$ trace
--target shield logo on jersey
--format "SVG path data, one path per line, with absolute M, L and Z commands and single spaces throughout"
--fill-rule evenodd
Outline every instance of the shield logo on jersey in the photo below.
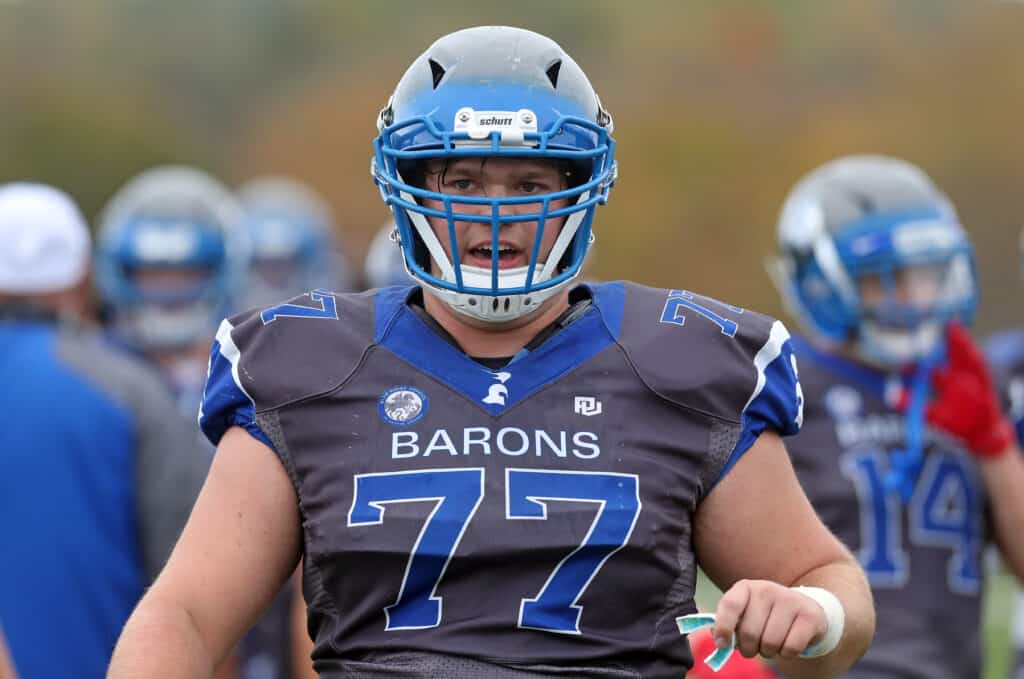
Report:
M 481 401 L 486 404 L 504 406 L 509 393 L 508 388 L 503 384 L 511 378 L 511 373 L 507 372 L 498 372 L 493 374 L 493 378 L 499 383 L 490 385 L 488 393 Z
M 428 400 L 424 392 L 413 386 L 404 385 L 391 388 L 382 395 L 379 401 L 379 412 L 382 419 L 389 424 L 396 426 L 405 426 L 410 425 L 420 420 L 427 410 Z

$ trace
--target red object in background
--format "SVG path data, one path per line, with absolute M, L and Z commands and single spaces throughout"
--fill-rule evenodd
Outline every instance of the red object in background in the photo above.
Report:
M 688 639 L 694 659 L 694 666 L 686 675 L 686 679 L 779 679 L 777 675 L 766 665 L 757 659 L 749 659 L 744 657 L 736 650 L 719 672 L 712 671 L 702 660 L 714 652 L 715 648 L 714 640 L 708 630 L 702 630 L 688 635 Z
M 964 327 L 955 321 L 948 327 L 948 364 L 935 371 L 932 380 L 936 393 L 928 407 L 926 417 L 929 422 L 963 441 L 973 454 L 982 458 L 991 458 L 1005 453 L 1014 441 L 1015 434 L 1012 426 L 1003 414 L 985 360 Z

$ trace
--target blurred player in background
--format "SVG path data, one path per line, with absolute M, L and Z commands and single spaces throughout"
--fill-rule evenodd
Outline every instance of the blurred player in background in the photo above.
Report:
M 90 236 L 84 220 L 74 202 L 63 192 L 38 184 L 0 185 L 0 377 L 5 385 L 0 394 L 4 422 L 0 435 L 0 618 L 16 669 L 23 678 L 102 678 L 121 627 L 143 592 L 159 572 L 187 518 L 208 469 L 209 456 L 195 445 L 194 425 L 180 416 L 158 377 L 141 363 L 109 348 L 107 342 L 80 322 L 89 299 Z
M 366 256 L 364 266 L 364 281 L 366 288 L 370 289 L 413 284 L 414 280 L 407 272 L 401 246 L 399 242 L 399 232 L 394 220 L 390 220 L 378 230 L 371 243 Z
M 219 181 L 197 169 L 179 166 L 166 166 L 149 169 L 128 182 L 114 195 L 99 216 L 96 285 L 109 316 L 111 333 L 117 342 L 156 365 L 171 388 L 183 413 L 193 418 L 200 403 L 207 362 L 206 349 L 220 317 L 237 307 L 248 256 L 248 243 L 240 222 L 241 211 L 234 197 Z
M 798 676 L 825 679 L 846 669 L 866 648 L 874 626 L 870 594 L 859 565 L 817 519 L 798 485 L 780 436 L 798 430 L 802 400 L 784 325 L 772 319 L 681 290 L 659 290 L 630 283 L 575 285 L 589 246 L 592 218 L 616 179 L 612 121 L 580 67 L 551 39 L 519 28 L 471 28 L 442 37 L 410 65 L 378 119 L 373 176 L 395 217 L 415 285 L 358 294 L 315 292 L 222 322 L 213 349 L 200 424 L 218 447 L 208 482 L 168 567 L 124 629 L 109 676 L 205 677 L 304 556 L 304 583 L 315 666 L 324 678 L 488 677 L 492 679 L 678 677 L 693 664 L 674 617 L 692 612 L 698 563 L 725 592 L 717 608 L 716 642 L 725 646 L 735 636 L 741 654 L 769 654 Z
M 981 674 L 981 603 L 984 545 L 994 541 L 1018 578 L 1024 571 L 1024 468 L 984 362 L 962 323 L 970 322 L 976 299 L 973 252 L 949 200 L 920 169 L 906 162 L 882 156 L 852 156 L 829 162 L 803 178 L 787 197 L 778 226 L 779 257 L 774 264 L 775 279 L 791 312 L 800 320 L 808 336 L 793 339 L 806 401 L 804 427 L 788 446 L 799 478 L 822 520 L 857 553 L 872 585 L 878 614 L 877 635 L 866 655 L 846 676 L 853 678 L 963 679 Z
M 1019 445 L 1024 445 L 1024 326 L 1003 330 L 991 336 L 985 343 L 985 353 L 994 372 L 1004 406 L 1015 426 L 1015 431 Z M 1011 659 L 1009 676 L 1013 679 L 1024 679 L 1024 592 L 1018 590 L 1011 628 L 1011 636 L 1013 655 Z M 1024 229 L 1018 237 L 1018 257 L 1024 273 Z
M 248 255 L 248 242 L 241 227 L 241 210 L 232 193 L 217 180 L 199 169 L 184 166 L 157 166 L 140 173 L 116 191 L 100 214 L 97 235 L 95 284 L 108 321 L 108 335 L 114 345 L 152 364 L 174 397 L 178 412 L 190 423 L 196 421 L 208 360 L 206 349 L 220 316 L 232 310 L 240 293 Z M 209 462 L 213 450 L 194 425 L 176 447 L 188 454 L 198 451 Z M 242 656 L 241 652 L 220 666 L 217 679 L 235 679 Z
M 308 187 L 288 177 L 267 176 L 250 180 L 237 190 L 243 213 L 242 221 L 249 237 L 251 252 L 239 308 L 262 308 L 315 289 L 346 291 L 352 287 L 350 269 L 338 241 L 335 222 L 326 203 Z M 313 671 L 309 655 L 313 645 L 305 626 L 305 607 L 301 593 L 301 578 L 297 575 L 279 593 L 266 613 L 240 643 L 240 679 L 300 679 Z
M 236 309 L 261 308 L 317 288 L 335 291 L 349 291 L 353 284 L 353 275 L 339 242 L 336 224 L 326 203 L 309 187 L 291 178 L 270 176 L 252 179 L 237 190 L 243 213 L 243 221 L 250 240 L 251 253 L 242 294 Z
M 307 265 L 324 259 L 316 252 L 319 241 L 302 234 L 312 233 L 311 221 L 295 219 L 298 189 L 281 180 L 254 183 L 249 192 L 258 210 L 248 223 L 261 248 L 261 268 L 250 283 L 246 276 L 252 250 L 241 205 L 222 183 L 195 168 L 172 166 L 149 169 L 133 179 L 116 193 L 100 217 L 97 284 L 111 320 L 111 332 L 118 343 L 155 364 L 176 396 L 181 411 L 192 421 L 198 411 L 208 362 L 208 347 L 221 316 L 265 294 L 275 298 L 271 282 L 288 287 L 307 282 Z M 227 677 L 236 672 L 239 679 L 289 679 L 292 654 L 290 632 L 291 588 L 285 588 L 263 618 L 244 639 L 237 652 L 237 669 L 224 669 Z M 213 454 L 208 443 L 195 432 L 188 444 Z M 283 223 L 279 217 L 285 207 L 294 223 Z M 286 251 L 292 259 L 272 257 Z M 278 220 L 268 225 L 269 213 Z M 298 204 L 309 211 L 307 200 Z

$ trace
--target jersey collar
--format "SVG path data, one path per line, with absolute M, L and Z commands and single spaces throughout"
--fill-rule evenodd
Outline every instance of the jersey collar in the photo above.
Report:
M 381 289 L 377 294 L 375 317 L 375 336 L 376 342 L 416 368 L 450 387 L 492 415 L 502 414 L 541 389 L 567 374 L 616 341 L 624 305 L 624 289 L 621 283 L 587 285 L 594 303 L 581 315 L 531 350 L 521 350 L 503 369 L 491 370 L 472 359 L 434 330 L 409 307 L 408 301 L 418 288 L 412 286 Z

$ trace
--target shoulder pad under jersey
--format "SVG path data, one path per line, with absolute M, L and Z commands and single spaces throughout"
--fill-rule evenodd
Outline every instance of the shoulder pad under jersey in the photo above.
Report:
M 328 392 L 338 387 L 358 366 L 365 352 L 374 342 L 374 313 L 375 291 L 355 294 L 315 290 L 269 308 L 241 313 L 222 322 L 212 346 L 207 380 L 198 421 L 206 436 L 215 444 L 230 425 L 244 426 L 260 439 L 266 441 L 254 424 L 256 413 Z
M 797 433 L 802 417 L 802 398 L 788 332 L 781 321 L 681 289 L 657 289 L 627 283 L 620 342 L 640 376 L 652 391 L 678 405 L 725 421 L 743 424 L 745 433 L 757 434 L 766 427 L 785 435 Z

